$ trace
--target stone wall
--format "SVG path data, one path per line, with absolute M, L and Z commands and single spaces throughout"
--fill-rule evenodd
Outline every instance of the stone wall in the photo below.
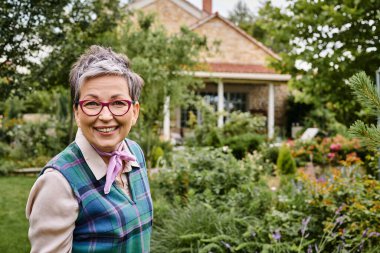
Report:
M 266 66 L 269 54 L 250 40 L 218 18 L 214 18 L 196 29 L 194 31 L 202 35 L 207 36 L 209 45 L 212 50 L 211 53 L 203 54 L 202 56 L 205 62 L 224 62 L 240 64 L 253 64 Z M 212 45 L 217 41 L 217 47 Z
M 180 31 L 180 26 L 189 26 L 197 22 L 198 19 L 171 1 L 165 0 L 159 0 L 145 7 L 143 10 L 146 13 L 155 13 L 156 15 L 157 21 L 165 27 L 170 34 L 175 33 Z

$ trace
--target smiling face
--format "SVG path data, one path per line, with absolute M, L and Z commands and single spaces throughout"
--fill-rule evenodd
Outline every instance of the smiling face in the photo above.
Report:
M 132 105 L 129 111 L 124 116 L 114 116 L 105 105 L 102 110 L 97 116 L 89 116 L 84 113 L 80 107 L 76 108 L 74 106 L 75 119 L 77 124 L 90 144 L 102 151 L 109 152 L 116 150 L 118 146 L 128 134 L 132 126 L 136 123 L 139 113 L 139 104 L 137 103 Z M 80 88 L 80 96 L 79 100 L 96 100 L 102 102 L 108 102 L 114 100 L 132 100 L 129 93 L 128 83 L 127 83 L 126 79 L 120 76 L 102 76 L 86 80 Z

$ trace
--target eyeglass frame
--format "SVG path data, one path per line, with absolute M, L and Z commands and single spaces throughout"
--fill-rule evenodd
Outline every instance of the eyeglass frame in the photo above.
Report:
M 123 116 L 128 113 L 132 106 L 133 104 L 134 106 L 137 102 L 138 101 L 131 100 L 119 99 L 113 100 L 109 102 L 103 102 L 96 100 L 86 99 L 88 100 L 82 100 L 75 102 L 75 104 L 80 106 L 81 110 L 88 116 L 98 116 L 102 111 L 104 107 L 107 107 L 113 116 Z M 129 106 L 127 111 L 124 113 L 120 115 L 114 114 L 110 108 L 109 106 L 112 102 L 116 102 L 114 101 L 120 101 L 127 102 L 128 106 Z M 83 108 L 83 103 L 87 102 L 88 101 L 94 101 L 100 103 L 102 106 L 100 110 L 97 114 L 91 115 L 87 114 Z

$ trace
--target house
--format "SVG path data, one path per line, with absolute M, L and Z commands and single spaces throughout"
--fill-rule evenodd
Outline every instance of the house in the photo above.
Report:
M 155 13 L 158 21 L 171 33 L 179 32 L 181 26 L 186 26 L 198 34 L 206 36 L 209 42 L 218 42 L 218 49 L 201 56 L 202 64 L 207 66 L 205 70 L 193 72 L 195 76 L 204 80 L 206 85 L 200 92 L 207 100 L 214 104 L 218 112 L 237 110 L 245 112 L 258 113 L 267 115 L 268 137 L 273 139 L 275 125 L 281 126 L 284 121 L 286 99 L 288 95 L 287 82 L 291 76 L 277 73 L 269 67 L 269 60 L 281 60 L 279 56 L 261 43 L 253 38 L 231 22 L 217 13 L 212 13 L 212 0 L 203 0 L 203 10 L 198 8 L 185 0 L 138 0 L 129 6 L 133 10 L 140 10 L 145 13 Z M 164 135 L 167 140 L 170 136 L 170 114 L 168 108 L 169 99 L 168 97 L 164 122 Z M 174 129 L 181 129 L 181 113 L 177 110 Z M 218 121 L 218 126 L 223 126 L 224 118 L 220 115 Z

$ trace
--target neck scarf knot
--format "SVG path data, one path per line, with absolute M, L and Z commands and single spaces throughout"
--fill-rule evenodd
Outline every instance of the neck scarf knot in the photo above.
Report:
M 129 152 L 124 150 L 124 151 L 121 150 L 123 146 L 122 144 L 121 144 L 118 149 L 112 152 L 105 152 L 101 151 L 94 147 L 94 148 L 99 155 L 104 156 L 110 157 L 106 175 L 106 181 L 104 189 L 104 193 L 107 194 L 111 191 L 110 190 L 112 184 L 115 180 L 117 175 L 119 174 L 123 167 L 122 165 L 123 165 L 122 161 L 128 162 L 131 161 L 136 161 L 136 158 Z

